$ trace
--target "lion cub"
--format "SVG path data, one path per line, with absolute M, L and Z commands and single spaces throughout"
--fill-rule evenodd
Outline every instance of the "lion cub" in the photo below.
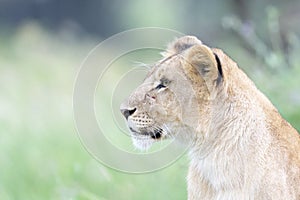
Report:
M 152 68 L 141 86 L 139 86 L 121 106 L 121 111 L 125 117 L 132 133 L 135 146 L 142 149 L 146 149 L 155 141 L 167 138 L 174 137 L 181 142 L 190 143 L 189 153 L 191 160 L 187 179 L 188 183 L 188 200 L 215 199 L 269 199 L 300 200 L 300 137 L 298 133 L 288 122 L 284 120 L 269 100 L 257 89 L 253 83 L 237 65 L 222 50 L 209 48 L 194 36 L 186 36 L 173 41 L 163 54 L 164 58 Z

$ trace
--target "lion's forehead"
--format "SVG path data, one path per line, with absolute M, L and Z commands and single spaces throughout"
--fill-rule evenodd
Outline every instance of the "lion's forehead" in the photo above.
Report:
M 158 62 L 154 65 L 147 75 L 145 79 L 145 82 L 151 83 L 149 82 L 155 83 L 161 79 L 162 78 L 172 79 L 176 78 L 176 74 L 181 73 L 182 75 L 182 71 L 179 69 L 182 69 L 183 62 L 182 61 L 182 57 L 173 55 Z

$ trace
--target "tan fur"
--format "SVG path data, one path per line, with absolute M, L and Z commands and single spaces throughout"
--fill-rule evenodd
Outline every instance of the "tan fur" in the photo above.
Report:
M 298 132 L 287 122 L 281 116 L 272 104 L 255 86 L 252 82 L 225 53 L 218 49 L 212 49 L 202 44 L 196 37 L 186 36 L 173 41 L 164 54 L 165 57 L 154 66 L 141 86 L 122 104 L 121 109 L 124 114 L 126 110 L 134 110 L 128 118 L 128 125 L 133 131 L 133 141 L 138 148 L 146 149 L 154 142 L 161 139 L 173 137 L 182 142 L 191 144 L 189 153 L 191 160 L 187 181 L 188 185 L 188 200 L 213 199 L 300 199 L 300 138 Z M 155 130 L 162 130 L 159 138 L 153 137 Z M 157 87 L 162 80 L 166 81 L 164 87 Z M 218 66 L 217 58 L 221 65 L 221 72 Z M 143 119 L 139 121 L 135 119 Z

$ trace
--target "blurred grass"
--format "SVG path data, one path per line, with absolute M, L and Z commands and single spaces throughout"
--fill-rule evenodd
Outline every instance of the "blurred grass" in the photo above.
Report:
M 185 156 L 172 166 L 154 173 L 138 175 L 123 174 L 107 168 L 98 163 L 84 150 L 77 137 L 74 126 L 72 114 L 72 91 L 76 73 L 81 62 L 87 53 L 98 41 L 84 40 L 64 31 L 52 34 L 33 23 L 28 23 L 13 33 L 0 35 L 0 138 L 0 199 L 94 199 L 124 200 L 133 199 L 186 199 L 186 186 L 185 179 L 188 162 Z M 300 71 L 299 63 L 295 68 L 283 70 L 276 74 L 269 73 L 260 69 L 255 59 L 248 56 L 246 52 L 231 44 L 231 39 L 221 45 L 226 48 L 248 73 L 279 109 L 282 114 L 300 131 L 300 81 L 299 77 Z M 299 56 L 299 52 L 294 54 Z
M 83 148 L 77 137 L 74 126 L 72 112 L 72 97 L 73 85 L 79 65 L 87 53 L 97 43 L 90 41 L 80 40 L 68 33 L 60 33 L 53 35 L 33 23 L 28 23 L 12 34 L 2 34 L 0 38 L 1 42 L 0 51 L 0 164 L 0 199 L 84 199 L 159 199 L 163 197 L 170 199 L 184 199 L 186 195 L 185 178 L 187 162 L 185 158 L 168 168 L 152 174 L 135 175 L 123 174 L 107 168 L 96 162 Z

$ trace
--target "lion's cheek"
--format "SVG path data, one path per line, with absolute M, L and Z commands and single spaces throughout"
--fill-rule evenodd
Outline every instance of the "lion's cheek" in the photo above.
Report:
M 165 122 L 171 122 L 177 119 L 180 114 L 181 111 L 176 102 L 169 102 L 165 101 L 158 104 L 152 105 L 150 109 L 151 115 L 156 121 L 164 123 Z

